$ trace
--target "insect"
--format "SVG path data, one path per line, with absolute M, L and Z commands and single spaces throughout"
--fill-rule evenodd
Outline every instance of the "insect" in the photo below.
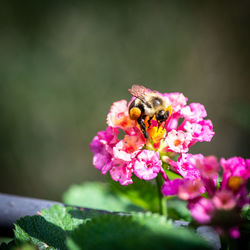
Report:
M 145 122 L 147 117 L 149 118 L 148 120 L 149 128 L 151 125 L 151 120 L 155 117 L 159 127 L 164 121 L 164 124 L 171 114 L 172 110 L 170 106 L 167 106 L 166 102 L 163 97 L 156 93 L 156 91 L 153 91 L 141 85 L 133 85 L 131 89 L 128 90 L 135 98 L 129 106 L 129 114 L 131 120 L 137 120 L 140 127 L 145 138 L 148 139 L 147 128 Z

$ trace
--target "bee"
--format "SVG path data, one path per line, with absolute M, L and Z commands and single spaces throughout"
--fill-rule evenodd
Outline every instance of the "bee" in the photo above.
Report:
M 133 85 L 131 89 L 128 90 L 132 96 L 136 97 L 129 106 L 129 113 L 130 119 L 137 121 L 145 138 L 148 139 L 147 127 L 145 123 L 146 119 L 148 119 L 148 124 L 150 128 L 151 124 L 151 121 L 154 117 L 158 124 L 158 128 L 163 122 L 165 127 L 165 123 L 171 114 L 172 110 L 170 106 L 167 106 L 166 102 L 163 97 L 156 93 L 156 91 L 153 91 L 141 85 Z

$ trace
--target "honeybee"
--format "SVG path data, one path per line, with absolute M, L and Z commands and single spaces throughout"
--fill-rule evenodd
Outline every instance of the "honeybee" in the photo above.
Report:
M 129 106 L 129 113 L 130 119 L 137 121 L 145 138 L 148 139 L 147 127 L 145 123 L 146 118 L 148 117 L 148 121 L 149 128 L 151 125 L 151 121 L 154 117 L 158 124 L 158 128 L 164 121 L 164 124 L 171 114 L 172 110 L 170 106 L 167 106 L 166 102 L 163 97 L 156 93 L 156 91 L 153 91 L 141 85 L 133 85 L 131 89 L 128 90 L 135 98 Z

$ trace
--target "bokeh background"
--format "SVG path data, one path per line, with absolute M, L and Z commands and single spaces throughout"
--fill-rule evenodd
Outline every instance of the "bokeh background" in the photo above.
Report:
M 88 1 L 27 1 L 1 1 L 0 8 L 0 187 L 1 192 L 51 199 L 60 200 L 63 192 L 73 183 L 105 179 L 92 165 L 92 155 L 89 149 L 89 144 L 96 133 L 106 127 L 106 116 L 112 103 L 121 99 L 129 100 L 130 96 L 127 90 L 133 83 L 142 84 L 150 88 L 165 92 L 181 92 L 188 97 L 190 102 L 199 102 L 205 105 L 209 118 L 213 121 L 216 134 L 211 143 L 199 143 L 192 148 L 191 152 L 228 157 L 236 155 L 250 158 L 250 90 L 249 86 L 250 72 L 250 1 Z

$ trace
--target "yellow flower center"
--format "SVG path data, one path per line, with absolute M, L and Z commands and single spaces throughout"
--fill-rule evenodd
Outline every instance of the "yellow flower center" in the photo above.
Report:
M 154 143 L 159 143 L 163 138 L 165 134 L 165 130 L 166 131 L 164 128 L 160 127 L 159 128 L 157 127 L 152 127 L 154 128 L 150 128 L 148 132 L 149 135 Z
M 228 183 L 228 187 L 229 187 L 234 191 L 238 191 L 242 184 L 243 184 L 243 180 L 242 177 L 236 176 L 232 176 L 231 178 L 230 176 Z
M 174 145 L 177 146 L 181 144 L 181 141 L 178 139 L 174 141 Z

